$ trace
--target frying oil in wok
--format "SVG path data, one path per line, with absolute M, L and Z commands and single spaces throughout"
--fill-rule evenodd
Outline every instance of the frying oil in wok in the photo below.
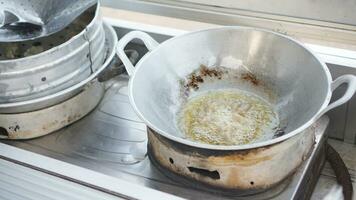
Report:
M 178 125 L 184 133 L 187 138 L 198 142 L 219 145 L 236 145 L 247 144 L 257 140 L 264 135 L 262 133 L 270 132 L 279 124 L 278 116 L 270 104 L 258 96 L 239 90 L 217 90 L 213 91 L 210 91 L 192 98 L 184 105 L 180 111 L 178 118 Z

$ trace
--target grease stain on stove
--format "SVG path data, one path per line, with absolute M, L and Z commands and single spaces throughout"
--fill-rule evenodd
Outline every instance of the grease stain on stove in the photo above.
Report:
M 42 127 L 42 130 L 47 131 L 45 130 L 50 130 L 53 128 L 51 127 L 55 127 L 58 126 L 59 122 L 58 120 L 55 120 L 46 124 Z M 64 121 L 60 122 L 63 124 L 66 124 L 66 122 Z
M 121 87 L 119 88 L 118 88 L 117 92 L 112 95 L 108 99 L 104 99 L 102 103 L 99 107 L 99 111 L 100 111 L 111 116 L 119 118 L 136 122 L 142 122 L 142 120 L 137 116 L 130 103 L 129 104 L 129 99 L 127 95 L 125 95 L 127 92 L 127 87 Z
M 263 149 L 252 149 L 257 151 L 252 151 L 245 154 L 245 155 L 237 153 L 232 155 L 228 155 L 223 157 L 216 157 L 214 156 L 208 157 L 208 162 L 214 163 L 227 164 L 232 164 L 237 163 L 241 166 L 251 166 L 267 161 L 272 160 L 272 156 L 268 155 L 269 156 L 255 156 L 262 152 L 266 150 Z
M 142 130 L 127 127 L 114 122 L 104 121 L 87 117 L 67 128 L 66 134 L 62 134 L 59 138 L 59 142 L 74 145 L 77 147 L 73 153 L 92 159 L 109 162 L 124 164 L 134 164 L 140 162 L 146 158 L 147 148 L 146 150 L 147 140 L 146 133 Z
M 14 125 L 9 127 L 8 129 L 11 131 L 16 132 L 20 131 L 20 126 L 17 124 Z
M 67 124 L 70 124 L 77 120 L 81 118 L 83 116 L 80 114 L 75 114 L 73 115 L 69 115 L 67 118 Z

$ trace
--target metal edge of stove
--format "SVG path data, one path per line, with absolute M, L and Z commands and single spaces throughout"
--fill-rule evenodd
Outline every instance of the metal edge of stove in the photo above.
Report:
M 327 129 L 329 125 L 330 119 L 326 116 L 319 120 L 322 120 L 326 122 L 324 122 L 325 126 L 320 129 L 324 129 L 325 134 L 322 134 L 316 135 L 316 142 L 322 144 L 317 146 L 310 156 L 312 158 L 308 160 L 305 164 L 311 166 L 304 169 L 306 170 L 303 171 L 301 176 L 305 177 L 307 177 L 298 181 L 297 186 L 298 190 L 296 190 L 293 194 L 293 198 L 294 200 L 305 199 L 310 199 L 311 196 L 317 183 L 319 177 L 326 162 L 326 148 L 328 136 L 327 133 Z
M 115 178 L 81 167 L 77 166 L 35 153 L 8 145 L 6 144 L 0 143 L 0 159 L 14 163 L 32 169 L 79 184 L 103 192 L 126 199 L 173 199 L 182 199 L 172 195 L 135 184 Z
M 3 200 L 64 200 L 62 199 L 79 200 L 97 199 L 106 200 L 118 200 L 123 198 L 111 195 L 67 180 L 46 174 L 42 172 L 17 164 L 1 159 L 0 160 L 0 199 Z

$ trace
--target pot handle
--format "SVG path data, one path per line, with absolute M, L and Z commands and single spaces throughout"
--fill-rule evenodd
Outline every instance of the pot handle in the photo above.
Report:
M 124 49 L 128 43 L 134 39 L 138 39 L 142 40 L 144 44 L 147 48 L 150 52 L 151 51 L 156 48 L 159 44 L 159 43 L 146 33 L 145 32 L 137 31 L 132 31 L 127 34 L 120 39 L 118 43 L 116 48 L 116 52 L 120 59 L 124 65 L 128 74 L 131 76 L 135 70 L 133 65 L 127 56 L 124 51 Z
M 341 84 L 346 83 L 348 84 L 345 94 L 340 98 L 327 106 L 320 114 L 320 116 L 324 114 L 328 111 L 347 102 L 347 101 L 351 99 L 351 98 L 354 94 L 356 90 L 356 76 L 352 75 L 348 74 L 350 75 L 344 75 L 339 77 L 331 83 L 331 90 L 333 91 L 341 85 Z

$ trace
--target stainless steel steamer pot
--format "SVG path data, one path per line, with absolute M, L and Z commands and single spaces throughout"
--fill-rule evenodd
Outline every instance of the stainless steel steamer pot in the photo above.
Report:
M 354 75 L 344 75 L 333 81 L 326 65 L 301 43 L 287 36 L 266 30 L 244 27 L 223 27 L 188 33 L 168 40 L 159 45 L 155 40 L 145 33 L 136 31 L 130 32 L 121 39 L 118 44 L 117 52 L 131 77 L 129 84 L 129 95 L 132 106 L 142 120 L 153 130 L 165 138 L 194 147 L 219 150 L 241 150 L 261 147 L 281 142 L 300 133 L 307 128 L 326 112 L 348 101 L 354 94 L 356 87 L 356 80 Z M 246 145 L 224 146 L 198 143 L 184 138 L 175 123 L 175 116 L 174 109 L 179 103 L 179 96 L 180 80 L 185 80 L 188 75 L 199 68 L 202 64 L 208 66 L 224 66 L 239 71 L 247 71 L 255 75 L 268 84 L 271 89 L 277 94 L 273 103 L 283 124 L 285 134 L 279 137 Z M 126 44 L 134 39 L 141 39 L 150 51 L 133 67 L 123 50 Z M 344 95 L 333 103 L 329 104 L 333 89 L 346 82 L 348 86 Z M 238 84 L 217 84 L 211 88 L 232 87 L 239 87 Z
M 0 113 L 12 113 L 29 111 L 45 107 L 63 101 L 63 98 L 48 98 L 55 94 L 82 82 L 92 75 L 101 71 L 106 56 L 105 43 L 105 33 L 102 20 L 99 11 L 101 5 L 97 4 L 95 10 L 94 16 L 88 25 L 78 34 L 64 43 L 38 54 L 22 58 L 0 61 Z M 64 98 L 68 98 L 76 94 L 78 90 L 74 90 L 70 93 L 66 93 Z
M 105 69 L 110 69 L 113 59 L 115 56 L 115 49 L 118 39 L 115 30 L 109 25 L 104 22 L 103 27 L 105 35 L 105 62 L 94 72 L 90 76 L 78 83 L 70 87 L 50 95 L 32 100 L 23 102 L 16 102 L 13 107 L 5 107 L 9 104 L 0 104 L 0 111 L 4 109 L 13 111 L 26 110 L 26 112 L 14 113 L 6 113 L 0 112 L 0 127 L 1 130 L 0 139 L 29 139 L 45 135 L 60 129 L 75 122 L 83 117 L 96 107 L 104 94 L 105 89 L 104 84 L 97 79 Z M 62 100 L 66 100 L 59 103 L 55 103 Z M 36 110 L 39 105 L 41 109 Z M 72 97 L 73 94 L 77 94 L 76 95 Z

